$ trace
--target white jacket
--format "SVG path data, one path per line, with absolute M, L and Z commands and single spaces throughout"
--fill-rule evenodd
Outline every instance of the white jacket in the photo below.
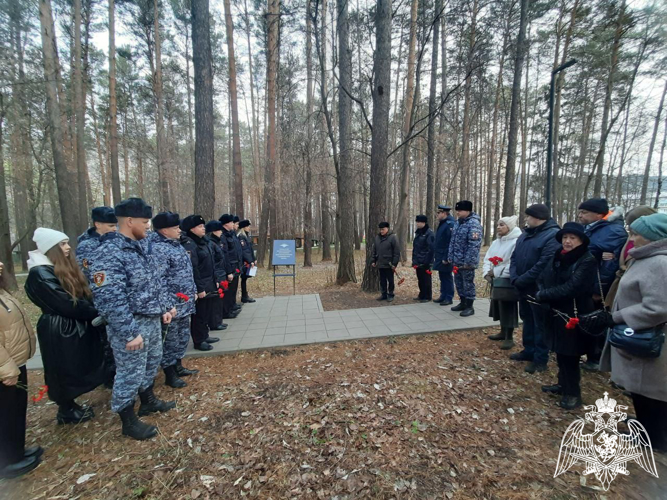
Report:
M 504 236 L 494 240 L 492 244 L 486 253 L 483 265 L 483 276 L 486 276 L 491 269 L 493 269 L 495 278 L 510 276 L 510 260 L 518 238 L 521 236 L 522 232 L 519 227 L 515 227 L 511 232 Z M 489 259 L 493 257 L 499 257 L 503 260 L 495 267 Z

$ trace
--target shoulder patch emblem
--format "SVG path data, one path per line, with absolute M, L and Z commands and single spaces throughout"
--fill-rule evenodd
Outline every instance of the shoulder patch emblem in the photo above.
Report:
M 93 276 L 93 281 L 96 286 L 101 286 L 104 284 L 106 277 L 106 273 L 102 271 L 103 272 L 96 272 Z
M 472 232 L 471 239 L 476 240 L 480 239 L 480 233 L 478 232 Z
M 82 261 L 82 265 L 86 270 L 89 266 L 89 262 L 88 259 L 84 258 Z

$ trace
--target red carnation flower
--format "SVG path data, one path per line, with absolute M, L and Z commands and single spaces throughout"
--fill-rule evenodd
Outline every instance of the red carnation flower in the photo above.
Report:
M 453 267 L 453 272 L 454 274 L 458 274 L 459 268 L 456 266 Z
M 229 283 L 226 279 L 225 281 L 222 281 L 221 285 L 223 290 L 225 290 L 226 291 L 229 287 Z
M 413 267 L 415 270 L 418 269 L 418 265 L 413 265 Z
M 579 323 L 579 318 L 575 318 L 570 318 L 566 325 L 565 326 L 566 329 L 570 330 L 574 330 Z
M 32 397 L 33 402 L 37 402 L 41 401 L 46 394 L 48 390 L 48 386 L 46 385 L 42 385 L 37 395 Z
M 427 274 L 432 275 L 432 271 L 429 269 L 427 269 L 426 272 Z
M 183 300 L 184 302 L 188 302 L 190 299 L 191 298 L 187 295 L 179 292 L 180 293 L 176 293 L 176 297 Z
M 224 293 L 222 288 L 219 288 L 218 291 L 219 296 L 221 299 L 224 298 Z

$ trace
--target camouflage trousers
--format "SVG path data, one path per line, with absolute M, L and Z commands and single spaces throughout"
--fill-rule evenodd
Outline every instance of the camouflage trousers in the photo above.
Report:
M 469 299 L 474 300 L 476 297 L 476 292 L 474 279 L 475 279 L 475 269 L 463 269 L 459 268 L 457 273 L 454 278 L 457 291 L 458 294 L 461 299 Z
M 144 345 L 143 349 L 129 352 L 126 348 L 127 339 L 112 330 L 111 326 L 107 326 L 107 331 L 116 363 L 116 374 L 112 393 L 111 408 L 113 412 L 119 412 L 129 405 L 134 403 L 138 392 L 149 388 L 153 383 L 159 367 L 162 356 L 161 316 L 147 316 L 135 315 L 134 320 L 138 326 L 139 332 L 143 339 Z
M 171 324 L 163 326 L 163 333 L 166 329 L 166 334 L 164 335 L 162 360 L 160 364 L 162 368 L 166 368 L 175 364 L 184 357 L 190 337 L 190 327 L 191 315 L 186 315 L 172 320 Z

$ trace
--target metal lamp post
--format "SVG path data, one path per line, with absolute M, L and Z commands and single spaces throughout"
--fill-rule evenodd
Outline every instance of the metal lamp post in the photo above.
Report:
M 577 63 L 577 59 L 572 59 L 553 70 L 551 74 L 549 105 L 548 128 L 547 162 L 546 165 L 546 183 L 545 204 L 551 209 L 552 181 L 552 164 L 553 134 L 553 113 L 556 75 L 571 66 Z

